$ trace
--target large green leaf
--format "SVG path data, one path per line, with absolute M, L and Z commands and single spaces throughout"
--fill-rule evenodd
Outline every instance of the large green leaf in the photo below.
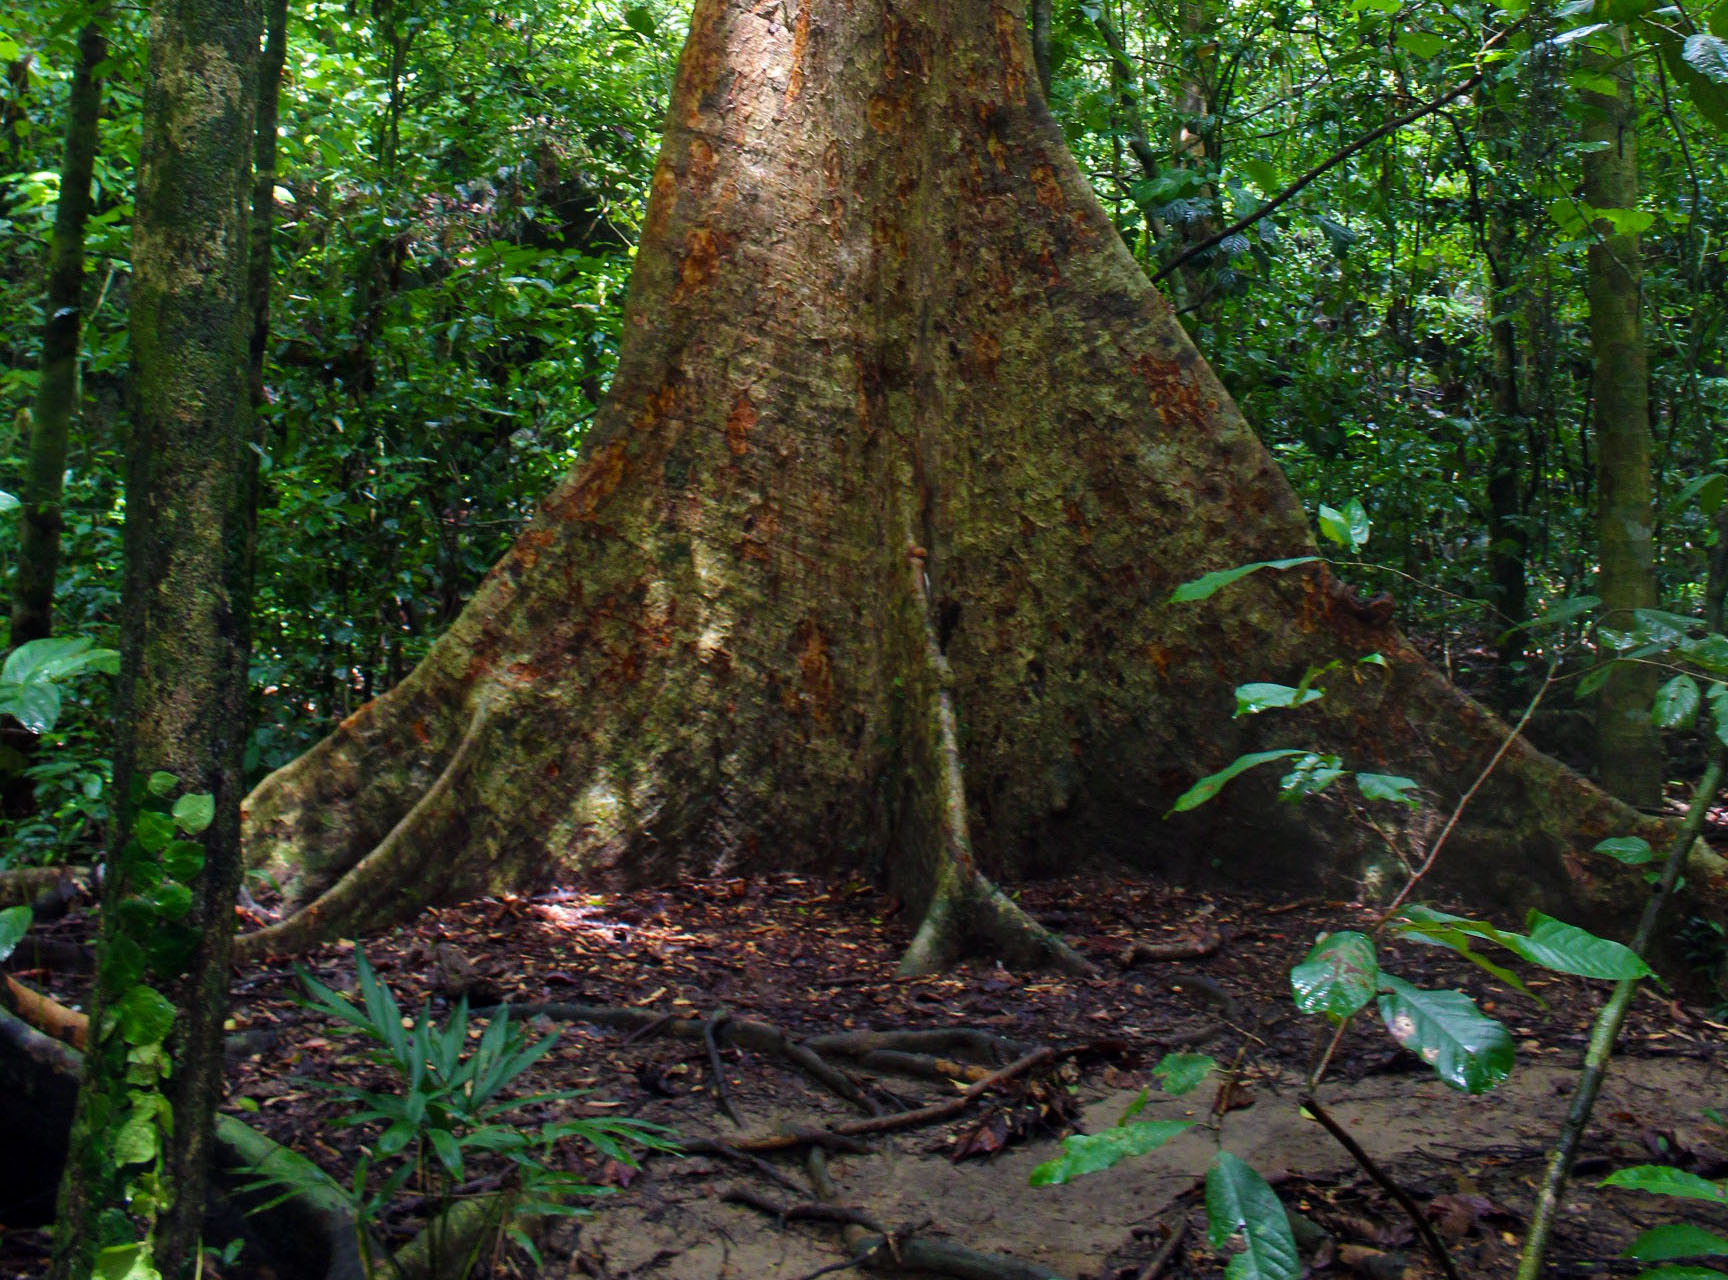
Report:
M 1319 700 L 1323 697 L 1323 691 L 1274 683 L 1248 683 L 1235 688 L 1236 708 L 1233 718 L 1254 714 L 1270 709 L 1286 709 Z
M 172 813 L 176 825 L 186 834 L 197 834 L 208 828 L 213 820 L 215 812 L 214 797 L 209 791 L 183 795 L 176 800 Z
M 1030 1177 L 1030 1184 L 1037 1186 L 1063 1184 L 1077 1177 L 1108 1169 L 1123 1160 L 1147 1154 L 1156 1150 L 1178 1134 L 1192 1127 L 1193 1121 L 1144 1121 L 1118 1126 L 1093 1135 L 1073 1135 L 1064 1141 L 1064 1154 L 1035 1168 Z
M 1592 851 L 1604 854 L 1626 865 L 1633 866 L 1642 865 L 1651 861 L 1656 856 L 1648 842 L 1640 837 L 1613 837 L 1602 841 L 1593 847 Z
M 1527 919 L 1528 937 L 1503 933 L 1497 941 L 1527 960 L 1554 971 L 1601 979 L 1618 980 L 1648 976 L 1652 971 L 1630 948 L 1533 910 Z
M 1692 676 L 1680 674 L 1667 681 L 1657 690 L 1652 707 L 1651 720 L 1657 728 L 1674 729 L 1690 727 L 1694 723 L 1702 700 L 1700 688 Z
M 1209 1244 L 1222 1251 L 1239 1232 L 1248 1247 L 1231 1258 L 1225 1270 L 1226 1280 L 1296 1280 L 1302 1269 L 1284 1206 L 1264 1178 L 1248 1164 L 1227 1151 L 1218 1151 L 1207 1174 L 1205 1186 Z
M 1382 972 L 1379 1008 L 1384 1023 L 1395 1040 L 1428 1063 L 1447 1085 L 1472 1093 L 1483 1093 L 1507 1078 L 1514 1062 L 1514 1044 L 1504 1025 L 1482 1014 L 1469 997 L 1458 991 L 1426 991 Z
M 137 985 L 126 991 L 119 1001 L 120 1025 L 122 1035 L 129 1044 L 136 1046 L 160 1043 L 166 1039 L 176 1017 L 175 1007 L 168 999 L 149 986 Z
M 1341 931 L 1329 935 L 1316 943 L 1302 962 L 1291 969 L 1290 978 L 1296 1005 L 1304 1014 L 1324 1014 L 1336 1018 L 1348 1017 L 1367 1005 L 1379 987 L 1379 972 L 1373 941 L 1365 934 L 1354 931 Z
M 1281 570 L 1319 560 L 1315 555 L 1285 559 L 1255 562 L 1209 573 L 1183 583 L 1174 590 L 1170 598 L 1171 602 L 1189 602 L 1203 600 L 1243 577 L 1263 569 Z
M 0 961 L 5 960 L 14 950 L 26 933 L 33 921 L 33 911 L 28 905 L 8 908 L 0 912 Z
M 91 640 L 83 637 L 67 638 L 56 637 L 30 641 L 15 648 L 0 668 L 0 683 L 29 683 L 42 680 L 59 680 L 91 669 L 113 674 L 118 670 L 118 651 L 94 648 Z
M 1698 1175 L 1665 1165 L 1639 1165 L 1615 1171 L 1597 1185 L 1644 1191 L 1655 1194 L 1681 1198 L 1697 1199 L 1720 1204 L 1728 1204 L 1728 1181 L 1710 1181 Z
M 1152 1075 L 1158 1080 L 1161 1091 L 1170 1096 L 1181 1096 L 1195 1089 L 1216 1066 L 1216 1061 L 1211 1055 L 1178 1052 L 1166 1054 L 1152 1069 Z
M 0 515 L 15 509 L 21 505 L 17 497 L 8 491 L 0 490 Z
M 58 720 L 62 704 L 60 692 L 56 686 L 48 682 L 32 682 L 13 685 L 0 684 L 0 714 L 10 715 L 33 733 L 44 733 L 54 728 Z
M 1291 748 L 1247 754 L 1239 757 L 1224 769 L 1199 780 L 1174 803 L 1170 812 L 1183 812 L 1195 808 L 1216 796 L 1227 783 L 1249 769 L 1270 761 L 1305 754 L 1299 749 Z
M 1696 72 L 1717 84 L 1728 85 L 1728 41 L 1712 34 L 1698 33 L 1687 37 L 1683 43 L 1681 57 Z
M 1357 773 L 1356 778 L 1357 787 L 1365 799 L 1390 801 L 1414 808 L 1419 807 L 1420 801 L 1415 793 L 1418 785 L 1415 780 L 1403 776 L 1372 773 Z
M 1641 1261 L 1660 1261 L 1677 1258 L 1714 1256 L 1728 1256 L 1728 1239 L 1692 1224 L 1684 1223 L 1664 1223 L 1641 1233 L 1626 1250 L 1624 1256 Z

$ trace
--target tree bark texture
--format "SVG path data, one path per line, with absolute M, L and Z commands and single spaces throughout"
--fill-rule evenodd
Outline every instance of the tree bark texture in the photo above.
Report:
M 229 985 L 233 903 L 240 883 L 239 807 L 248 716 L 248 659 L 255 458 L 251 447 L 248 350 L 251 322 L 246 270 L 260 21 L 257 0 L 159 0 L 151 14 L 149 68 L 132 248 L 131 329 L 136 397 L 128 459 L 121 673 L 118 688 L 114 794 L 120 798 L 111 847 L 122 847 L 136 810 L 134 782 L 159 769 L 175 774 L 183 791 L 213 793 L 217 815 L 203 837 L 205 860 L 187 920 L 201 938 L 185 974 L 168 993 L 178 1011 L 168 1046 L 175 1067 L 163 1090 L 174 1111 L 164 1164 L 173 1199 L 156 1223 L 155 1258 L 164 1275 L 189 1270 L 199 1238 L 213 1111 L 221 1093 L 222 1031 Z M 103 1185 L 114 1098 L 125 1098 L 122 1082 L 102 1078 L 116 1058 L 92 1051 L 72 1135 L 53 1275 L 73 1280 L 89 1275 L 103 1209 L 90 1190 Z M 122 924 L 117 906 L 139 888 L 118 872 L 104 882 L 103 965 Z M 99 1001 L 91 1016 L 96 1036 L 112 1034 Z
M 1633 609 L 1656 607 L 1658 602 L 1653 565 L 1653 523 L 1647 359 L 1641 324 L 1641 253 L 1638 235 L 1619 233 L 1608 221 L 1598 221 L 1588 253 L 1587 278 L 1593 370 L 1593 423 L 1597 448 L 1599 568 L 1597 594 L 1603 599 L 1602 623 L 1609 628 L 1630 629 Z M 1605 790 L 1647 810 L 1660 803 L 1665 761 L 1649 714 L 1661 671 L 1653 665 L 1626 663 L 1617 668 L 1600 691 L 1597 710 L 1598 773 Z M 1637 206 L 1638 170 L 1634 75 L 1629 60 L 1591 55 L 1592 68 L 1617 80 L 1618 95 L 1586 93 L 1585 141 L 1602 144 L 1583 158 L 1585 202 L 1594 208 L 1631 211 Z
M 1296 497 L 1109 224 L 1038 95 L 1024 8 L 1007 0 L 808 0 L 791 8 L 699 0 L 678 75 L 632 285 L 617 376 L 579 463 L 414 674 L 256 789 L 245 805 L 248 850 L 304 909 L 239 944 L 248 956 L 382 924 L 430 902 L 575 872 L 629 878 L 768 867 L 880 872 L 925 921 L 910 962 L 925 968 L 974 943 L 1060 958 L 982 877 L 1058 871 L 1102 858 L 1259 884 L 1358 883 L 1385 870 L 1342 807 L 1273 804 L 1276 776 L 1250 776 L 1197 813 L 1164 821 L 1175 796 L 1243 751 L 1299 743 L 1422 777 L 1431 807 L 1453 802 L 1505 732 L 1320 568 L 1252 576 L 1197 606 L 1167 603 L 1174 586 L 1208 569 L 1315 551 Z M 1473 812 L 1447 874 L 1489 900 L 1604 915 L 1620 883 L 1579 851 L 1641 821 L 1544 757 L 1519 745 Z M 1324 701 L 1292 716 L 1231 719 L 1233 685 L 1343 658 Z
M 99 138 L 101 84 L 98 69 L 107 56 L 107 42 L 99 21 L 91 20 L 80 31 L 77 60 L 69 92 L 66 140 L 49 254 L 45 326 L 38 387 L 34 401 L 23 490 L 19 552 L 14 581 L 10 638 L 14 645 L 50 636 L 62 527 L 61 497 L 72 421 L 76 415 L 79 389 L 78 367 L 83 313 L 85 227 L 92 209 L 92 179 Z

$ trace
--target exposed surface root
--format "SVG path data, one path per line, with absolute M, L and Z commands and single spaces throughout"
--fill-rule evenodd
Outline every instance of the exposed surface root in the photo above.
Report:
M 255 962 L 271 954 L 296 954 L 321 941 L 358 930 L 381 915 L 405 917 L 434 899 L 434 885 L 422 865 L 438 847 L 433 828 L 450 818 L 445 803 L 456 783 L 472 765 L 476 749 L 491 718 L 492 702 L 485 702 L 473 713 L 458 745 L 436 780 L 378 844 L 319 897 L 280 922 L 234 939 L 234 961 L 237 966 Z M 389 912 L 380 912 L 380 899 L 392 900 Z M 418 902 L 399 901 L 418 896 Z

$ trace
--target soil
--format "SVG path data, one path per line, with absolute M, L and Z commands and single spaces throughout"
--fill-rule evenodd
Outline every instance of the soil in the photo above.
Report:
M 1063 1050 L 974 1097 L 946 1121 L 860 1135 L 859 1152 L 828 1155 L 837 1200 L 892 1230 L 1027 1262 L 1054 1276 L 1120 1279 L 1219 1274 L 1228 1255 L 1207 1245 L 1200 1181 L 1220 1145 L 1255 1166 L 1305 1220 L 1304 1265 L 1311 1274 L 1439 1275 L 1405 1213 L 1295 1101 L 1327 1028 L 1293 1008 L 1287 971 L 1323 931 L 1371 927 L 1375 914 L 1360 904 L 1312 900 L 1270 903 L 1104 875 L 1024 885 L 1021 903 L 1100 966 L 1101 978 L 1074 979 L 973 964 L 939 977 L 903 980 L 893 970 L 913 922 L 872 887 L 785 876 L 762 880 L 710 880 L 620 895 L 570 888 L 428 912 L 413 929 L 365 940 L 365 952 L 410 1014 L 426 1002 L 441 1021 L 461 990 L 473 1001 L 598 1006 L 684 1018 L 730 1017 L 713 1028 L 737 1125 L 722 1115 L 703 1038 L 640 1034 L 538 1015 L 529 1020 L 557 1043 L 516 1085 L 522 1094 L 582 1089 L 579 1098 L 530 1106 L 523 1117 L 634 1116 L 671 1127 L 684 1139 L 730 1144 L 863 1121 L 865 1112 L 818 1085 L 778 1053 L 726 1044 L 728 1031 L 747 1021 L 775 1024 L 793 1039 L 865 1030 L 970 1028 L 994 1038 L 973 1077 L 1040 1045 Z M 1511 1079 L 1483 1097 L 1453 1091 L 1366 1015 L 1346 1030 L 1317 1098 L 1435 1225 L 1465 1277 L 1510 1277 L 1545 1154 L 1570 1095 L 1589 1023 L 1608 985 L 1539 972 L 1526 979 L 1546 1009 L 1441 949 L 1389 942 L 1382 964 L 1418 986 L 1461 988 L 1511 1030 L 1519 1048 Z M 581 1219 L 554 1219 L 538 1233 L 539 1266 L 513 1245 L 488 1263 L 493 1273 L 677 1280 L 809 1276 L 849 1257 L 836 1222 L 779 1217 L 725 1197 L 741 1189 L 780 1207 L 814 1204 L 801 1143 L 760 1155 L 797 1190 L 722 1152 L 651 1156 L 638 1170 L 590 1151 L 563 1150 L 554 1158 L 610 1191 Z M 1552 1276 L 1629 1271 L 1619 1254 L 1642 1228 L 1681 1218 L 1723 1230 L 1720 1207 L 1596 1187 L 1604 1175 L 1627 1164 L 1672 1163 L 1712 1179 L 1728 1175 L 1728 1025 L 1705 1008 L 1648 988 L 1636 1000 L 1549 1252 Z M 393 1087 L 362 1041 L 300 1003 L 293 966 L 277 962 L 236 975 L 228 1103 L 243 1120 L 310 1157 L 345 1185 L 379 1127 L 342 1123 L 353 1109 L 324 1082 Z M 1059 1187 L 1029 1186 L 1031 1169 L 1059 1154 L 1063 1135 L 1114 1125 L 1147 1088 L 1143 1118 L 1199 1122 L 1157 1152 Z M 828 1054 L 886 1114 L 962 1097 L 955 1080 L 908 1078 Z M 1170 1051 L 1206 1052 L 1220 1065 L 1196 1091 L 1175 1098 L 1158 1091 L 1152 1068 Z M 0 1275 L 40 1275 L 46 1233 L 29 1227 L 0 1238 Z M 331 987 L 354 990 L 354 947 L 346 943 L 305 957 L 305 968 Z M 392 1246 L 413 1236 L 429 1209 L 409 1187 L 379 1224 Z M 76 1002 L 84 978 L 46 968 L 15 974 Z M 32 936 L 76 941 L 87 922 L 78 912 Z M 1184 1236 L 1155 1270 L 1149 1265 L 1175 1229 Z M 473 1167 L 474 1187 L 497 1186 L 497 1170 Z M 242 1259 L 207 1275 L 259 1275 Z

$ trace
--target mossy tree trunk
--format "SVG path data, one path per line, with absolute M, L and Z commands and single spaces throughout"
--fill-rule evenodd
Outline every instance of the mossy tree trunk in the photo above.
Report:
M 1641 323 L 1641 253 L 1639 237 L 1600 219 L 1588 251 L 1587 278 L 1593 370 L 1592 391 L 1597 459 L 1599 569 L 1597 591 L 1603 602 L 1602 622 L 1609 628 L 1630 629 L 1633 610 L 1658 604 L 1653 564 L 1653 523 L 1647 357 Z M 1665 761 L 1649 714 L 1661 670 L 1654 665 L 1621 663 L 1600 691 L 1597 709 L 1598 774 L 1605 789 L 1628 802 L 1650 810 L 1660 803 Z M 1585 93 L 1585 141 L 1598 146 L 1583 157 L 1584 201 L 1593 208 L 1631 214 L 1638 204 L 1638 175 L 1635 82 L 1631 61 L 1622 53 L 1614 57 L 1593 53 L 1587 60 L 1593 71 L 1616 81 L 1617 94 Z
M 184 792 L 213 794 L 216 817 L 203 836 L 204 861 L 185 920 L 198 940 L 167 992 L 177 1011 L 168 1044 L 174 1067 L 162 1090 L 172 1108 L 172 1128 L 163 1138 L 164 1199 L 155 1222 L 155 1261 L 165 1275 L 189 1274 L 200 1234 L 214 1107 L 220 1096 L 235 896 L 240 882 L 241 759 L 248 721 L 248 658 L 255 457 L 251 449 L 248 350 L 251 322 L 246 266 L 252 191 L 251 170 L 260 26 L 257 0 L 158 0 L 153 12 L 132 251 L 131 331 L 136 397 L 128 451 L 122 641 L 114 765 L 117 812 L 104 888 L 103 935 L 91 1048 L 71 1140 L 53 1270 L 58 1280 L 83 1280 L 123 1206 L 104 1201 L 115 1185 L 116 1135 L 127 1113 L 127 1053 L 107 1051 L 116 1030 L 103 994 L 126 986 L 114 974 L 138 971 L 155 940 L 131 935 L 140 915 L 119 907 L 136 893 L 148 900 L 154 888 L 119 857 L 150 773 L 169 771 Z
M 45 311 L 47 315 L 37 391 L 34 400 L 23 489 L 19 553 L 14 581 L 10 638 L 14 645 L 50 636 L 62 525 L 61 498 L 71 425 L 77 411 L 79 355 L 83 315 L 85 226 L 90 215 L 93 172 L 98 145 L 101 93 L 100 66 L 107 56 L 107 44 L 100 19 L 92 19 L 80 30 L 77 58 L 69 91 L 65 148 L 50 246 Z
M 698 0 L 683 54 L 632 283 L 618 373 L 578 464 L 417 670 L 247 799 L 248 855 L 273 874 L 300 911 L 239 943 L 246 956 L 384 924 L 429 903 L 571 873 L 634 879 L 725 869 L 879 870 L 924 923 L 908 963 L 929 968 L 972 946 L 1070 960 L 984 878 L 1068 869 L 1084 859 L 1274 884 L 1357 883 L 1386 871 L 1344 806 L 1272 804 L 1276 776 L 1250 775 L 1200 812 L 1164 821 L 1174 797 L 1245 750 L 1302 743 L 1423 779 L 1429 816 L 1458 797 L 1505 729 L 1439 679 L 1400 636 L 1317 567 L 1250 577 L 1200 605 L 1169 605 L 1171 588 L 1205 570 L 1315 550 L 1297 499 L 1096 203 L 1038 93 L 1024 8 L 1007 0 L 806 0 L 789 6 Z M 1576 917 L 1607 914 L 1622 886 L 1580 850 L 1641 820 L 1549 760 L 1517 748 L 1472 812 L 1444 876 L 1499 906 L 1538 902 Z M 1233 685 L 1258 678 L 1289 681 L 1336 657 L 1325 700 L 1293 716 L 1231 719 Z

